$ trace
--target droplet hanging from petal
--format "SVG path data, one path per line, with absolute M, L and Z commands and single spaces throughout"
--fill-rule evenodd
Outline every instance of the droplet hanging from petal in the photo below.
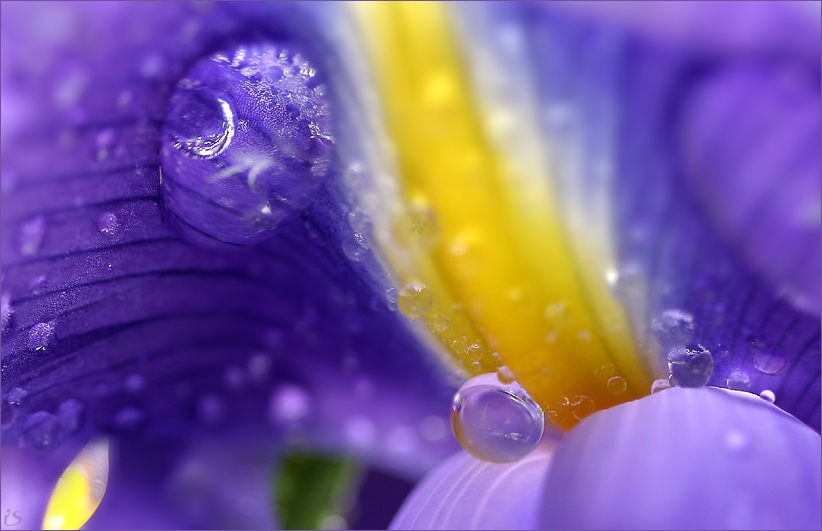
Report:
M 522 459 L 537 447 L 543 436 L 545 424 L 544 412 L 519 384 L 513 381 L 506 383 L 500 381 L 496 373 L 479 375 L 467 381 L 455 394 L 451 411 L 452 427 L 457 439 L 465 450 L 481 460 L 499 463 L 513 462 Z

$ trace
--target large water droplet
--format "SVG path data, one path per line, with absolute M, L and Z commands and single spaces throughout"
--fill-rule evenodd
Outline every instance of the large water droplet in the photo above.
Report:
M 658 316 L 652 320 L 652 329 L 665 347 L 669 347 L 688 344 L 693 337 L 695 330 L 695 325 L 693 317 L 690 313 L 677 309 L 670 309 L 664 311 Z
M 527 455 L 539 444 L 544 432 L 544 412 L 516 382 L 503 384 L 494 373 L 480 375 L 468 381 L 458 390 L 453 399 L 451 413 L 452 427 L 459 442 L 469 453 L 482 460 L 499 463 L 518 461 Z
M 300 213 L 311 201 L 319 187 L 329 174 L 333 141 L 329 132 L 331 121 L 327 98 L 315 70 L 298 52 L 268 44 L 238 46 L 229 53 L 218 53 L 196 62 L 179 83 L 170 101 L 165 121 L 161 151 L 162 175 L 161 195 L 171 221 L 183 237 L 194 243 L 210 247 L 221 246 L 253 245 L 266 239 L 285 221 Z
M 425 316 L 430 309 L 432 305 L 433 300 L 431 292 L 424 284 L 414 283 L 406 286 L 400 291 L 397 302 L 400 310 L 404 315 L 413 318 L 419 318 Z
M 37 216 L 24 222 L 20 225 L 19 239 L 20 251 L 23 256 L 34 256 L 39 250 L 43 240 L 46 228 L 46 223 L 45 218 L 41 216 Z
M 677 347 L 669 351 L 668 356 L 668 364 L 671 375 L 676 384 L 681 387 L 702 387 L 707 384 L 711 376 L 713 369 L 713 359 L 710 352 L 700 345 L 691 345 L 687 347 Z
M 39 352 L 44 352 L 52 349 L 56 343 L 56 327 L 54 321 L 50 322 L 42 322 L 34 324 L 29 331 L 27 341 L 27 347 L 31 350 Z
M 27 417 L 23 428 L 23 440 L 27 446 L 40 450 L 46 450 L 54 448 L 61 443 L 65 436 L 65 431 L 58 418 L 54 415 L 45 411 L 39 411 L 32 414 Z
M 736 370 L 731 372 L 727 378 L 726 383 L 728 389 L 743 391 L 747 391 L 750 386 L 750 379 L 748 375 L 744 371 Z

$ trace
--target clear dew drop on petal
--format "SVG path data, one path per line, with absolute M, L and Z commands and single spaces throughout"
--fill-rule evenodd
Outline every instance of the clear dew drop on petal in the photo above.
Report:
M 504 383 L 499 380 L 496 373 L 489 373 L 472 378 L 463 384 L 453 398 L 451 412 L 451 422 L 455 436 L 465 450 L 481 460 L 498 463 L 514 462 L 523 458 L 536 448 L 543 436 L 545 425 L 545 418 L 542 410 L 520 385 L 515 382 Z

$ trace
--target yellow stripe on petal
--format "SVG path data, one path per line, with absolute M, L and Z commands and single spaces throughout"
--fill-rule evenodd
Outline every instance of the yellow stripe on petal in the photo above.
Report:
M 584 403 L 584 414 L 590 413 L 590 397 L 598 410 L 647 394 L 651 382 L 636 352 L 624 314 L 608 290 L 605 280 L 590 264 L 575 263 L 545 171 L 538 165 L 505 157 L 489 142 L 485 122 L 504 122 L 505 115 L 479 116 L 453 35 L 446 7 L 438 3 L 368 3 L 353 4 L 374 70 L 388 128 L 394 142 L 407 210 L 397 218 L 392 242 L 382 242 L 388 259 L 403 282 L 425 285 L 433 298 L 432 308 L 420 316 L 468 373 L 488 372 L 505 363 L 552 420 L 569 429 L 584 415 L 574 405 Z M 600 264 L 609 259 L 600 255 Z
M 97 509 L 104 495 L 108 481 L 109 465 L 109 443 L 107 439 L 90 441 L 66 469 L 59 479 L 50 498 L 42 524 L 42 529 L 80 529 L 91 517 Z

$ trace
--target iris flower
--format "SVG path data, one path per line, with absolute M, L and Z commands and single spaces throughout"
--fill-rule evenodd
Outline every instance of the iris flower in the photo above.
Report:
M 391 524 L 398 528 L 818 528 L 820 517 L 820 4 L 795 2 L 474 4 L 136 3 L 2 3 L 2 474 L 2 528 L 269 528 L 277 526 L 270 473 L 283 452 L 295 446 L 348 455 L 410 479 L 424 478 Z M 468 378 L 482 376 L 503 403 L 471 406 L 471 379 L 457 396 L 453 423 L 467 454 L 448 433 L 453 395 Z M 511 428 L 518 418 L 534 433 Z M 499 454 L 514 445 L 517 460 Z

